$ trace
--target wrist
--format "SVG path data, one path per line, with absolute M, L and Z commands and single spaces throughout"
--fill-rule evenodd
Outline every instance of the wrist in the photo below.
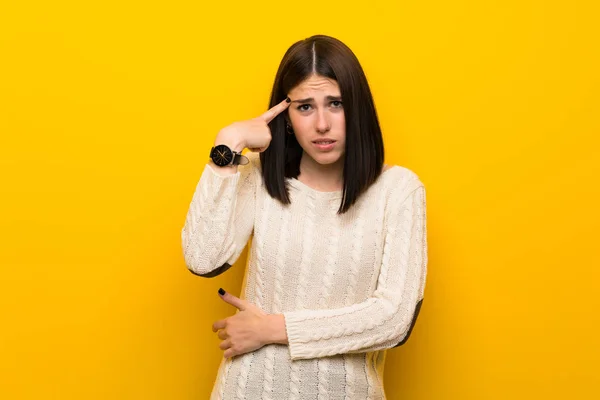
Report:
M 214 143 L 215 146 L 220 145 L 226 145 L 232 150 L 236 152 L 240 152 L 245 149 L 246 145 L 244 140 L 237 134 L 224 130 L 222 130 L 217 136 Z
M 263 328 L 265 345 L 268 344 L 288 344 L 288 341 L 285 323 L 285 319 L 283 314 L 267 314 L 264 318 L 264 326 Z

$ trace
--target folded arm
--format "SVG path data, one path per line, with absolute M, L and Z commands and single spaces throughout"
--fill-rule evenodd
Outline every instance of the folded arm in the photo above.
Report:
M 341 308 L 324 310 L 304 310 L 284 312 L 287 339 L 292 359 L 304 359 L 348 353 L 367 352 L 394 347 L 402 343 L 410 334 L 423 299 L 427 268 L 426 201 L 424 186 L 420 183 L 417 188 L 412 190 L 406 198 L 390 205 L 389 213 L 386 219 L 384 253 L 376 289 L 371 297 L 360 303 Z

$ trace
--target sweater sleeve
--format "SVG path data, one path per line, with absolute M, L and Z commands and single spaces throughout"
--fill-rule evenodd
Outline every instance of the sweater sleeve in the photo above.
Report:
M 248 154 L 250 161 L 247 165 L 239 165 L 237 173 L 230 175 L 222 175 L 209 164 L 205 166 L 192 198 L 181 234 L 183 253 L 186 265 L 191 272 L 197 275 L 205 277 L 214 277 L 229 269 L 237 260 L 246 245 L 253 230 L 257 178 L 260 178 L 257 165 L 260 161 L 255 154 Z
M 339 354 L 367 352 L 395 347 L 407 339 L 418 314 L 423 299 L 427 270 L 426 195 L 423 184 L 419 182 L 417 187 L 412 189 L 405 199 L 399 198 L 395 205 L 390 203 L 385 222 L 385 238 L 382 263 L 379 274 L 376 288 L 372 296 L 363 302 L 342 308 L 318 310 L 301 310 L 284 312 L 290 355 L 293 360 L 329 356 Z

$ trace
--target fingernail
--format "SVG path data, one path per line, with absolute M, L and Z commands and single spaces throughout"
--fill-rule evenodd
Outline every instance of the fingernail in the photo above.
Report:
M 290 96 L 286 97 L 286 102 L 289 103 L 291 102 L 291 99 L 288 97 Z
M 225 290 L 224 290 L 221 288 L 219 288 L 218 292 L 220 295 L 224 295 L 226 293 Z

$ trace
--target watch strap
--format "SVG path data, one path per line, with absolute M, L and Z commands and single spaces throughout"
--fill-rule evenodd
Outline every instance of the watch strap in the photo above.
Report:
M 233 152 L 234 156 L 232 161 L 232 165 L 245 165 L 249 163 L 249 159 L 244 155 L 240 152 Z

